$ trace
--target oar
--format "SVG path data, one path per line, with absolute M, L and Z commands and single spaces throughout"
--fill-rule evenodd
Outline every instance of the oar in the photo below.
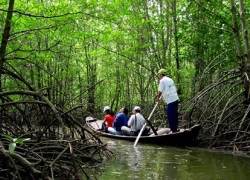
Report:
M 159 102 L 158 100 L 154 107 L 152 111 L 146 121 L 148 122 L 148 123 L 151 127 L 155 135 L 157 135 L 157 133 L 153 126 L 152 125 L 150 121 L 151 118 L 155 110 L 159 103 Z M 147 123 L 145 123 L 141 129 L 138 135 L 134 144 L 134 146 L 135 148 L 137 144 L 141 136 L 141 135 L 145 128 Z M 162 94 L 159 99 L 159 101 L 162 97 Z

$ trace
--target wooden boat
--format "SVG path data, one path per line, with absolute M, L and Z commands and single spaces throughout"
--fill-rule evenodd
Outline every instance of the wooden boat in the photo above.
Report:
M 139 142 L 142 143 L 150 143 L 162 145 L 173 146 L 191 146 L 195 145 L 200 129 L 200 125 L 195 125 L 189 129 L 180 129 L 180 131 L 175 133 L 151 136 L 150 135 L 146 136 L 141 136 Z M 97 120 L 93 118 L 87 116 L 86 120 L 86 124 L 89 129 L 97 135 L 100 136 L 117 139 L 123 140 L 134 141 L 136 140 L 137 136 L 136 136 L 114 135 L 100 130 L 103 121 L 101 120 Z

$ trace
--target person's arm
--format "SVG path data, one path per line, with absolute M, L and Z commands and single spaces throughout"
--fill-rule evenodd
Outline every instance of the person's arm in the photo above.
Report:
M 120 123 L 119 124 L 120 120 L 120 115 L 117 115 L 113 123 L 113 127 L 118 127 Z
M 160 81 L 158 89 L 157 101 L 159 101 L 163 91 L 164 91 L 164 82 L 162 81 Z
M 158 101 L 159 101 L 162 94 L 162 92 L 158 91 L 157 100 Z
M 143 124 L 146 123 L 146 120 L 143 115 L 142 118 Z
M 107 119 L 106 121 L 106 117 L 105 115 L 103 123 L 105 123 L 106 125 Z
M 133 121 L 134 117 L 133 119 L 134 115 L 132 115 L 129 120 L 128 123 L 128 127 L 130 128 L 131 127 L 133 123 Z

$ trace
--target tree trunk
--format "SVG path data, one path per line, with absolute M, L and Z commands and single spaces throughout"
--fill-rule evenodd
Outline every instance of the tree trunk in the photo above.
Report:
M 249 74 L 250 56 L 250 50 L 249 46 L 248 33 L 246 21 L 245 16 L 244 9 L 243 0 L 239 0 L 239 6 L 240 16 L 242 28 L 242 32 L 243 38 L 245 49 L 245 63 L 246 67 L 244 68 L 245 70 L 245 75 L 246 79 L 244 83 L 245 93 L 246 91 L 245 95 L 249 100 L 250 96 L 250 92 L 249 79 Z
M 195 34 L 195 38 L 197 42 L 194 44 L 195 50 L 195 64 L 194 62 L 195 69 L 195 73 L 192 82 L 192 86 L 193 91 L 192 92 L 192 96 L 193 96 L 198 92 L 199 92 L 204 89 L 205 85 L 205 82 L 200 79 L 201 75 L 203 72 L 206 62 L 204 61 L 205 57 L 204 50 L 204 32 L 203 27 L 198 23 L 202 20 L 200 19 L 201 17 L 203 22 L 205 22 L 204 15 L 203 17 L 202 10 L 203 10 L 201 6 L 198 5 L 197 10 L 198 18 L 194 21 L 196 24 Z M 197 82 L 199 82 L 199 86 L 197 86 Z
M 233 28 L 236 44 L 237 54 L 238 62 L 240 66 L 241 70 L 241 72 L 243 75 L 247 75 L 247 79 L 248 78 L 247 69 L 246 63 L 244 59 L 244 55 L 243 53 L 242 46 L 240 38 L 240 32 L 238 23 L 237 18 L 236 8 L 234 2 L 234 0 L 230 0 L 231 12 L 232 14 Z M 245 20 L 244 13 L 243 2 L 240 2 L 242 0 L 239 0 L 240 3 L 240 6 L 242 26 L 244 41 L 245 43 L 246 55 L 249 53 L 247 48 L 248 44 L 248 38 L 244 36 L 247 35 L 246 24 L 244 18 Z M 245 92 L 245 96 L 248 100 L 249 98 L 249 82 L 245 82 L 244 85 Z
M 5 58 L 6 50 L 8 42 L 10 35 L 11 25 L 11 21 L 12 19 L 14 6 L 15 0 L 10 0 L 9 3 L 9 5 L 6 19 L 5 24 L 4 31 L 2 37 L 1 45 L 0 50 L 0 69 L 3 69 Z M 2 72 L 0 72 L 0 91 L 2 91 Z
M 87 64 L 87 80 L 88 96 L 87 111 L 91 113 L 94 113 L 95 107 L 95 93 L 96 89 L 95 85 L 97 80 L 96 72 L 97 64 L 92 62 L 91 63 L 91 58 L 89 54 L 90 45 L 84 45 L 85 53 Z
M 87 80 L 88 84 L 88 98 L 87 111 L 91 113 L 94 113 L 95 111 L 95 96 L 96 86 L 95 88 L 96 80 L 96 66 L 97 68 L 96 64 L 91 64 L 91 63 L 87 65 L 87 76 L 88 82 Z
M 243 51 L 241 45 L 240 37 L 239 32 L 239 27 L 236 14 L 236 8 L 234 4 L 234 0 L 230 0 L 230 6 L 232 7 L 230 7 L 232 15 L 233 27 L 234 34 L 235 38 L 237 51 L 238 59 L 238 63 L 240 64 L 241 68 L 243 68 L 244 70 L 245 65 L 243 55 Z
M 178 37 L 177 32 L 178 34 L 177 23 L 177 17 L 176 6 L 177 2 L 178 1 L 174 0 L 173 5 L 173 14 L 174 30 L 174 36 L 175 52 L 175 57 L 176 63 L 177 75 L 176 73 L 177 80 L 177 84 L 181 83 L 180 82 L 180 76 L 179 72 L 180 68 L 179 57 L 179 50 L 178 41 Z M 178 88 L 178 94 L 181 94 L 181 90 L 182 89 Z
M 250 50 L 248 37 L 248 33 L 246 21 L 244 10 L 244 7 L 243 0 L 239 0 L 240 15 L 242 27 L 243 38 L 245 47 L 245 54 L 247 62 L 245 63 L 250 64 Z

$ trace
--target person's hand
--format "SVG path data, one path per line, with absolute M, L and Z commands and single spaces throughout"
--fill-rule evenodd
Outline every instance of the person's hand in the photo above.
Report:
M 154 101 L 159 101 L 158 95 L 156 95 L 154 99 Z

